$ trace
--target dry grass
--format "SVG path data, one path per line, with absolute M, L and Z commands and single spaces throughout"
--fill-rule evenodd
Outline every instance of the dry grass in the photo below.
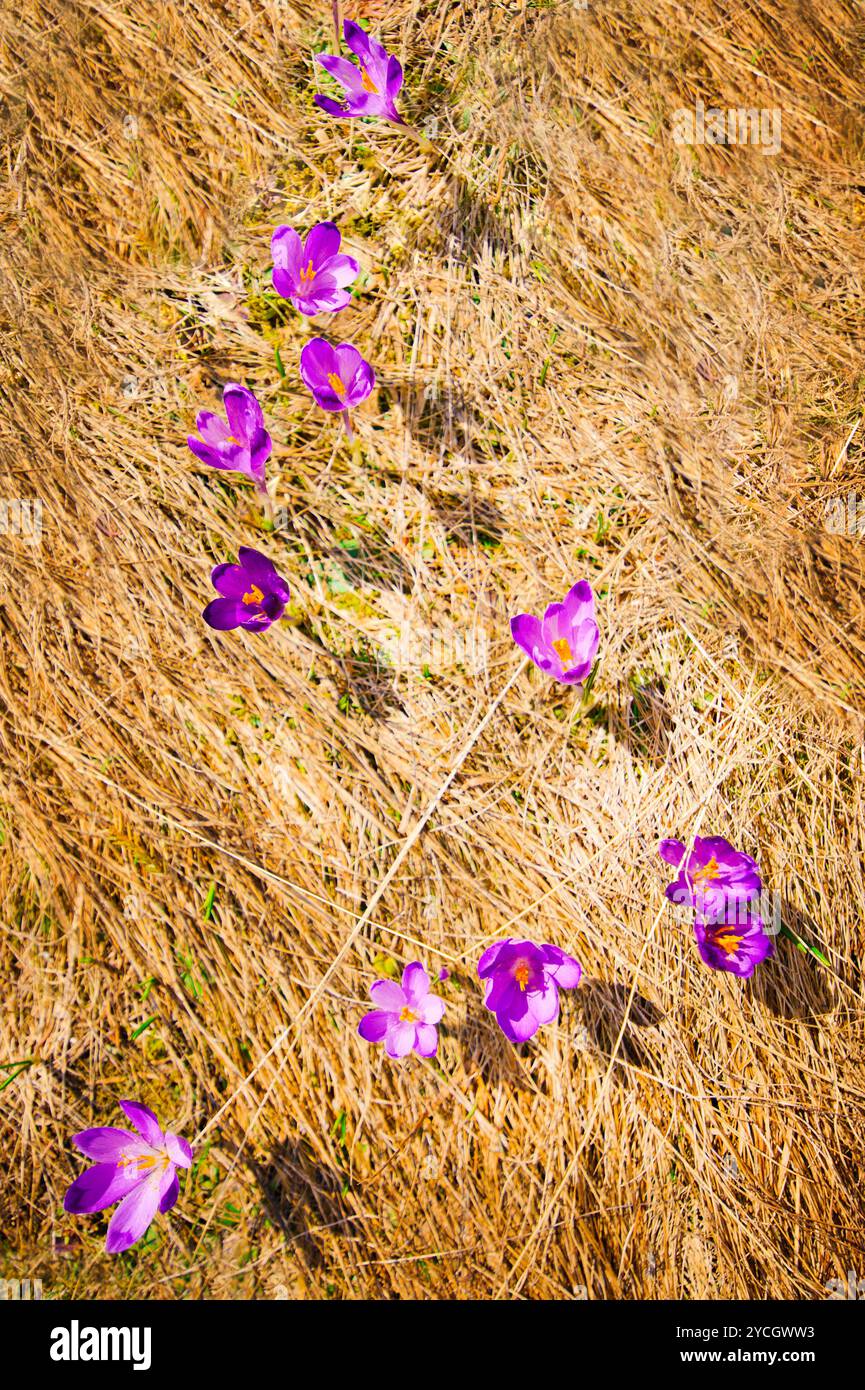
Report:
M 2 1062 L 30 1061 L 0 1093 L 2 1273 L 40 1278 L 51 1296 L 556 1297 L 821 1297 L 826 1279 L 863 1265 L 862 799 L 865 541 L 824 529 L 826 498 L 864 489 L 862 21 L 853 2 L 663 5 L 359 5 L 405 62 L 408 118 L 439 121 L 440 159 L 388 129 L 330 122 L 313 108 L 312 49 L 330 39 L 329 10 L 263 0 L 19 0 L 0 19 L 2 122 L 0 366 L 2 497 L 43 499 L 42 544 L 6 535 L 0 563 Z M 831 958 L 830 972 L 782 941 L 777 959 L 746 985 L 703 969 L 685 925 L 665 912 L 656 839 L 697 831 L 730 834 L 758 858 L 791 923 Z M 281 221 L 303 226 L 331 215 L 367 271 L 363 292 L 329 331 L 356 342 L 377 367 L 380 389 L 358 416 L 355 451 L 309 402 L 295 368 L 309 326 L 269 293 L 269 232 Z M 102 1253 L 101 1220 L 65 1217 L 61 1194 L 82 1164 L 68 1136 L 89 1123 L 114 1123 L 120 1096 L 138 1095 L 202 1146 L 171 1223 L 159 1220 L 146 1245 L 112 1262 Z M 473 968 L 483 944 L 515 928 L 576 951 L 587 973 L 555 1025 L 517 1053 L 483 1010 Z M 196 464 L 184 443 L 195 414 L 232 378 L 254 385 L 272 422 L 284 531 L 260 536 L 249 493 Z M 589 705 L 522 670 L 506 617 L 542 605 L 585 574 L 601 593 L 602 663 Z M 354 1034 L 376 959 L 450 967 L 439 1068 L 390 1062 Z M 210 566 L 247 542 L 265 547 L 293 585 L 291 620 L 264 636 L 210 634 L 201 621 Z M 675 146 L 671 113 L 696 101 L 782 109 L 783 150 Z M 390 672 L 376 655 L 400 638 L 409 658 Z

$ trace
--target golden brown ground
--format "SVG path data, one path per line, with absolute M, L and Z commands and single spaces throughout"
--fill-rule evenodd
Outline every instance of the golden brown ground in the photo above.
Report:
M 331 122 L 313 107 L 312 50 L 330 39 L 330 10 L 266 0 L 6 0 L 0 20 L 0 499 L 42 498 L 42 544 L 1 538 L 0 1071 L 0 1274 L 43 1279 L 46 1296 L 559 1297 L 823 1297 L 825 1280 L 863 1264 L 863 616 L 864 539 L 825 529 L 827 501 L 865 492 L 863 456 L 863 35 L 854 3 L 640 4 L 360 4 L 407 68 L 402 108 L 419 127 L 436 118 L 441 159 L 387 128 Z M 829 956 L 831 971 L 782 941 L 777 959 L 746 985 L 704 969 L 686 927 L 664 909 L 658 836 L 724 832 L 757 857 L 791 924 Z M 309 401 L 295 369 L 309 326 L 270 292 L 269 234 L 280 221 L 304 227 L 329 215 L 366 269 L 364 292 L 328 331 L 356 342 L 377 367 L 380 389 L 358 414 L 355 451 Z M 120 1096 L 141 1097 L 191 1138 L 209 1128 L 174 1215 L 127 1257 L 102 1254 L 102 1219 L 64 1216 L 61 1195 L 82 1164 L 69 1135 L 90 1123 L 116 1123 Z M 587 972 L 558 1021 L 518 1055 L 484 1012 L 473 969 L 483 944 L 516 930 L 573 949 Z M 262 533 L 248 490 L 196 463 L 184 444 L 194 416 L 232 378 L 256 388 L 273 427 L 281 533 Z M 582 575 L 600 591 L 601 665 L 589 704 L 525 671 L 492 707 L 519 663 L 506 619 L 558 597 Z M 452 971 L 439 1071 L 369 1050 L 354 1032 L 374 974 L 418 956 Z M 262 637 L 213 634 L 201 623 L 210 567 L 246 542 L 267 550 L 293 585 L 291 620 Z M 671 116 L 696 101 L 781 109 L 783 149 L 676 146 Z M 376 655 L 402 643 L 398 670 Z

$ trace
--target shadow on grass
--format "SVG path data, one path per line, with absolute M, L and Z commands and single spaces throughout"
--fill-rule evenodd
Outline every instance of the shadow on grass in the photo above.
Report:
M 627 1014 L 627 1020 L 617 1054 L 624 1061 L 650 1072 L 656 1070 L 651 1054 L 640 1035 L 640 1031 L 657 1026 L 665 1017 L 651 1001 L 636 992 L 628 1010 L 630 988 L 624 985 L 592 979 L 582 982 L 578 996 L 581 1007 L 581 1014 L 590 1040 L 601 1056 L 608 1060 L 612 1054 Z
M 260 1162 L 250 1158 L 247 1162 L 262 1195 L 262 1213 L 297 1250 L 310 1272 L 321 1271 L 326 1265 L 325 1251 L 316 1234 L 321 1230 L 336 1231 L 341 1239 L 362 1238 L 363 1223 L 347 1209 L 344 1196 L 344 1175 L 336 1168 L 327 1167 L 318 1162 L 302 1144 L 286 1141 L 273 1148 L 268 1162 Z
M 812 1020 L 833 1010 L 836 1004 L 827 968 L 811 955 L 799 949 L 794 942 L 783 936 L 775 938 L 775 956 L 761 964 L 746 982 L 746 990 L 751 999 L 767 1008 L 779 1018 L 787 1019 Z M 815 944 L 821 940 L 816 926 L 808 916 L 785 898 L 782 902 L 781 921 L 806 943 Z

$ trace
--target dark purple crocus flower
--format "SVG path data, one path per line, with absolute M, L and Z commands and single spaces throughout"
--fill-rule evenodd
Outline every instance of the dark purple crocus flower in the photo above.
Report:
M 237 471 L 252 479 L 260 493 L 266 493 L 265 464 L 272 450 L 272 440 L 264 425 L 263 412 L 253 392 L 235 383 L 230 383 L 224 388 L 223 399 L 227 417 L 227 423 L 212 412 L 202 410 L 197 416 L 196 427 L 202 436 L 201 441 L 193 436 L 188 436 L 188 444 L 193 453 L 206 464 L 222 470 Z
M 305 384 L 312 393 L 317 404 L 326 411 L 341 411 L 349 438 L 352 437 L 350 410 L 369 396 L 375 384 L 375 376 L 372 368 L 353 345 L 344 343 L 334 347 L 323 338 L 314 338 L 305 345 L 300 355 L 300 373 Z
M 433 1056 L 437 1049 L 437 1025 L 444 1013 L 444 1000 L 431 993 L 429 976 L 420 962 L 412 962 L 403 971 L 401 986 L 390 980 L 376 981 L 370 988 L 370 997 L 377 1008 L 363 1016 L 358 1027 L 359 1036 L 372 1043 L 384 1042 L 385 1049 L 391 1058 L 401 1058 L 413 1050 L 422 1056 Z
M 73 1142 L 87 1156 L 96 1160 L 95 1165 L 84 1171 L 68 1188 L 64 1197 L 64 1210 L 76 1214 L 93 1213 L 120 1202 L 108 1223 L 106 1251 L 112 1254 L 127 1250 L 145 1234 L 158 1211 L 166 1213 L 173 1207 L 179 1194 L 178 1167 L 189 1168 L 193 1157 L 192 1149 L 186 1140 L 170 1132 L 163 1132 L 154 1113 L 142 1104 L 123 1099 L 119 1104 L 136 1131 L 110 1127 L 96 1127 L 73 1135 Z
M 540 1026 L 556 1019 L 559 1011 L 558 989 L 576 987 L 583 971 L 578 961 L 553 945 L 537 945 L 529 941 L 507 939 L 488 948 L 481 957 L 477 967 L 479 976 L 484 982 L 486 1007 L 493 1012 L 502 1031 L 514 1043 L 522 1042 L 533 1036 Z
M 290 597 L 289 585 L 277 572 L 272 562 L 260 552 L 247 547 L 240 547 L 238 554 L 239 564 L 224 563 L 216 566 L 211 573 L 211 582 L 221 596 L 207 604 L 203 616 L 208 625 L 217 630 L 230 630 L 241 626 L 252 631 L 263 631 L 282 616 Z
M 562 683 L 581 684 L 590 673 L 599 643 L 599 631 L 594 619 L 594 597 L 589 583 L 584 580 L 574 585 L 561 603 L 552 603 L 546 609 L 543 620 L 528 614 L 521 614 L 511 619 L 511 630 L 514 641 L 527 653 L 536 666 Z
M 274 233 L 271 242 L 274 288 L 280 295 L 289 300 L 298 311 L 309 317 L 321 312 L 337 312 L 350 303 L 351 296 L 347 288 L 359 273 L 358 263 L 352 258 L 339 252 L 341 234 L 333 222 L 320 222 L 309 231 L 304 242 L 291 226 L 279 226 Z
M 745 853 L 735 850 L 724 837 L 695 837 L 690 853 L 683 842 L 671 839 L 662 840 L 658 848 L 661 859 L 679 869 L 678 877 L 665 888 L 666 897 L 677 904 L 685 904 L 694 909 L 698 916 L 711 923 L 730 921 L 731 904 L 747 902 L 761 894 L 762 883 L 755 860 Z
M 750 915 L 734 909 L 728 921 L 707 921 L 698 915 L 694 921 L 694 932 L 700 956 L 708 967 L 727 971 L 743 978 L 750 976 L 758 964 L 774 955 L 774 942 L 767 932 L 762 918 L 756 914 Z
M 344 87 L 345 97 L 343 103 L 317 93 L 314 99 L 315 104 L 328 113 L 338 117 L 379 117 L 399 125 L 404 123 L 395 106 L 395 99 L 403 83 L 402 67 L 396 58 L 388 53 L 384 47 L 372 38 L 355 22 L 346 20 L 343 27 L 344 40 L 358 60 L 357 66 L 348 60 L 332 54 L 316 54 L 316 61 Z

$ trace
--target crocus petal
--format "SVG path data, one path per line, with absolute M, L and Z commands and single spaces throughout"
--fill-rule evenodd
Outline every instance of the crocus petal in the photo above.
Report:
M 374 62 L 385 62 L 389 56 L 385 48 L 368 34 L 357 22 L 346 19 L 343 25 L 343 35 L 347 46 L 364 64 L 368 69 Z
M 273 563 L 266 555 L 250 547 L 241 546 L 238 551 L 238 559 L 240 564 L 257 586 L 266 591 L 272 588 L 273 582 L 278 576 Z
M 315 61 L 332 76 L 352 95 L 360 95 L 364 93 L 362 74 L 359 68 L 349 60 L 336 55 L 325 53 L 315 54 Z
M 195 456 L 209 466 L 225 471 L 251 472 L 249 452 L 245 445 L 223 443 L 218 447 L 199 440 L 193 436 L 189 436 L 187 440 L 188 446 Z
M 574 585 L 563 600 L 562 607 L 567 622 L 573 627 L 579 626 L 582 622 L 593 617 L 594 611 L 594 597 L 589 581 L 581 580 Z
M 433 1056 L 437 1050 L 438 1033 L 435 1027 L 428 1023 L 421 1023 L 416 1025 L 415 1032 L 414 1050 L 421 1056 Z
M 386 1011 L 376 1010 L 365 1014 L 358 1025 L 358 1033 L 365 1040 L 372 1043 L 377 1043 L 383 1040 L 394 1016 Z
M 142 1181 L 122 1200 L 110 1219 L 108 1226 L 105 1249 L 110 1254 L 120 1253 L 134 1245 L 146 1232 L 153 1220 L 163 1197 L 171 1188 L 176 1178 L 173 1168 L 169 1167 L 164 1173 L 158 1170 Z
M 224 598 L 220 598 L 211 601 L 206 607 L 202 615 L 206 623 L 213 629 L 223 631 L 232 630 L 245 623 L 249 612 L 249 608 L 240 601 Z
M 72 1136 L 72 1141 L 84 1154 L 100 1163 L 116 1164 L 129 1147 L 140 1143 L 139 1137 L 128 1130 L 110 1127 L 96 1127 L 78 1133 Z
M 510 626 L 513 639 L 536 664 L 540 664 L 538 660 L 538 655 L 542 642 L 541 622 L 536 616 L 528 614 L 521 614 L 511 619 Z M 546 667 L 550 665 L 550 659 L 546 659 Z
M 140 1175 L 134 1165 L 120 1166 L 113 1163 L 100 1163 L 85 1170 L 68 1188 L 64 1196 L 64 1210 L 71 1213 L 81 1214 L 99 1211 L 121 1199 L 140 1181 Z
M 414 1009 L 415 1005 L 429 994 L 430 982 L 428 974 L 420 962 L 413 962 L 405 967 L 402 977 L 402 987 L 409 1007 Z
M 311 228 L 307 235 L 304 245 L 303 252 L 305 263 L 312 259 L 314 268 L 318 269 L 323 267 L 323 263 L 338 254 L 341 241 L 341 234 L 335 223 L 328 221 L 324 221 Z
M 215 566 L 211 573 L 211 583 L 218 593 L 224 597 L 234 599 L 240 599 L 249 591 L 251 578 L 244 566 L 225 563 Z
M 497 962 L 503 964 L 512 957 L 513 953 L 505 957 L 504 961 L 499 962 L 499 958 L 502 952 L 513 945 L 513 939 L 508 938 L 502 941 L 496 942 L 485 950 L 479 960 L 477 970 L 479 977 L 483 978 L 490 974 Z
M 283 267 L 275 266 L 272 272 L 272 283 L 277 294 L 293 303 L 298 287 L 298 278 Z
M 533 990 L 527 993 L 527 1004 L 529 1010 L 540 1025 L 548 1024 L 558 1016 L 559 1008 L 558 990 L 554 981 L 550 979 L 543 988 L 538 990 Z
M 328 374 L 337 372 L 336 354 L 331 344 L 324 339 L 317 336 L 304 345 L 300 355 L 300 375 L 309 389 L 315 391 L 322 383 L 326 382 Z
M 348 110 L 346 106 L 333 99 L 320 94 L 316 94 L 313 99 L 315 105 L 329 114 L 338 117 L 346 118 L 354 114 Z
M 271 254 L 275 271 L 279 270 L 293 281 L 297 279 L 303 266 L 302 260 L 303 244 L 299 235 L 293 227 L 282 225 L 275 229 L 271 239 Z M 274 274 L 274 284 L 276 284 L 276 279 Z
M 416 1025 L 410 1021 L 401 1022 L 392 1020 L 385 1037 L 385 1051 L 393 1058 L 402 1058 L 412 1051 L 415 1041 Z
M 413 1011 L 424 1024 L 437 1024 L 441 1019 L 445 1010 L 445 1002 L 438 995 L 430 994 L 413 1005 Z
M 165 1147 L 173 1164 L 180 1167 L 189 1168 L 193 1160 L 193 1149 L 186 1139 L 171 1132 L 165 1132 Z
M 179 1194 L 179 1180 L 173 1166 L 170 1170 L 172 1181 L 170 1185 L 160 1198 L 159 1205 L 159 1211 L 164 1214 L 172 1208 L 176 1202 Z
M 209 411 L 201 410 L 196 417 L 196 427 L 205 442 L 214 446 L 224 444 L 231 434 L 230 427 L 222 418 Z
M 396 982 L 388 980 L 375 981 L 369 991 L 371 1000 L 377 1007 L 391 1013 L 399 1014 L 402 1009 L 406 1007 L 407 1001 L 404 991 Z
M 682 841 L 673 839 L 665 839 L 660 842 L 658 852 L 661 858 L 666 862 L 676 867 L 681 865 L 687 854 L 686 847 Z
M 357 277 L 360 268 L 358 262 L 349 255 L 340 254 L 334 256 L 321 266 L 319 280 L 331 284 L 337 289 L 343 289 Z
M 261 407 L 253 393 L 246 388 L 235 383 L 230 383 L 225 388 L 223 394 L 223 402 L 232 434 L 240 441 L 248 445 L 257 433 L 264 428 L 264 419 Z
M 156 1116 L 152 1110 L 140 1103 L 127 1100 L 121 1100 L 120 1105 L 126 1116 L 133 1126 L 153 1149 L 162 1149 L 164 1142 L 164 1136 Z
M 348 306 L 351 301 L 351 295 L 349 291 L 333 287 L 320 290 L 317 281 L 310 292 L 303 297 L 296 295 L 291 297 L 292 304 L 298 311 L 309 318 L 321 313 L 336 313 Z
M 506 1036 L 513 1042 L 522 1042 L 531 1038 L 541 1025 L 528 1006 L 527 995 L 521 995 L 521 1007 L 516 1007 L 506 1010 L 500 1010 L 496 1015 L 496 1019 Z
M 582 968 L 579 962 L 573 957 L 566 954 L 560 948 L 545 945 L 542 949 L 549 974 L 560 988 L 573 988 L 578 985 L 582 974 Z

